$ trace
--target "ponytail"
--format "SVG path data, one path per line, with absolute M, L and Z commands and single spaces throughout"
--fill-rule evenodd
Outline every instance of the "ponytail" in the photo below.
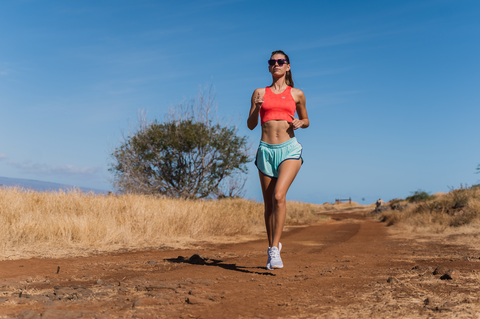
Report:
M 286 74 L 285 80 L 287 85 L 293 88 L 294 86 L 294 84 L 292 76 L 291 71 L 287 71 Z
M 294 87 L 294 83 L 291 71 L 287 71 L 286 73 L 285 80 L 286 84 L 289 86 Z M 290 66 L 290 63 L 288 55 L 281 50 L 277 50 L 277 51 L 272 52 L 271 56 L 275 55 L 276 54 L 280 54 L 284 55 L 287 62 Z

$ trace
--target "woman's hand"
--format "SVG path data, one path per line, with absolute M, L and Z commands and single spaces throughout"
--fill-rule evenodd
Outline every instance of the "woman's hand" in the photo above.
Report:
M 304 121 L 300 120 L 295 118 L 294 116 L 290 115 L 292 119 L 292 122 L 290 123 L 294 130 L 298 130 L 296 129 L 303 127 L 304 123 L 305 125 Z
M 264 93 L 265 89 L 260 88 L 255 90 L 252 94 L 250 102 L 251 102 L 249 116 L 247 120 L 247 125 L 250 130 L 252 130 L 257 126 L 260 110 L 262 108 Z
M 255 105 L 258 110 L 260 110 L 264 101 L 263 100 L 263 96 L 260 96 L 260 92 L 259 91 L 255 99 Z

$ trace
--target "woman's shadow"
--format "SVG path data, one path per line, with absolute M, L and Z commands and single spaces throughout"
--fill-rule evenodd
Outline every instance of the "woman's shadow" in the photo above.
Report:
M 275 276 L 275 274 L 268 272 L 260 272 L 249 270 L 247 269 L 263 269 L 259 267 L 246 267 L 238 266 L 235 264 L 226 264 L 221 260 L 205 258 L 201 257 L 199 254 L 195 254 L 190 257 L 179 256 L 176 258 L 170 258 L 164 260 L 173 263 L 184 263 L 188 264 L 197 265 L 213 266 L 222 268 L 228 270 L 238 271 L 240 272 L 254 274 L 271 276 Z

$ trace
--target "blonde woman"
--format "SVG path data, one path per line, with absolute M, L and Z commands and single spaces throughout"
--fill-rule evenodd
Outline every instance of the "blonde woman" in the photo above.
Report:
M 261 120 L 261 140 L 257 153 L 255 163 L 259 171 L 259 175 L 264 201 L 265 210 L 264 214 L 269 246 L 268 249 L 267 270 L 283 268 L 283 264 L 280 254 L 282 247 L 280 241 L 286 217 L 286 195 L 289 188 L 296 176 L 303 162 L 302 155 L 302 147 L 295 137 L 294 131 L 300 128 L 307 128 L 309 124 L 304 93 L 298 89 L 294 88 L 289 57 L 282 51 L 274 51 L 271 56 L 268 69 L 272 76 L 272 84 L 265 88 L 258 88 L 252 94 L 250 111 L 247 123 L 249 129 L 252 130 L 258 125 L 259 115 Z M 296 111 L 298 118 L 294 117 Z

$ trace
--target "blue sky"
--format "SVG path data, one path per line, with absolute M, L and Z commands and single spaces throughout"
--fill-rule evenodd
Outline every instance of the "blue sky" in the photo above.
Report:
M 385 200 L 409 196 L 412 191 L 422 189 L 433 193 L 480 181 L 475 169 L 480 162 L 480 59 L 480 2 L 475 0 L 431 1 L 244 1 L 240 0 L 186 1 L 48 1 L 21 0 L 0 2 L 0 104 L 0 176 L 33 179 L 110 190 L 109 153 L 119 142 L 122 132 L 135 123 L 138 109 L 147 110 L 150 118 L 160 118 L 169 107 L 198 93 L 200 87 L 215 85 L 220 115 L 237 123 L 241 134 L 249 136 L 254 152 L 260 136 L 260 127 L 250 132 L 246 127 L 250 96 L 255 88 L 269 86 L 271 81 L 266 62 L 272 51 L 280 49 L 289 54 L 296 86 L 305 92 L 311 127 L 297 131 L 297 138 L 303 145 L 305 162 L 288 195 L 288 199 L 318 203 L 349 197 L 361 203 L 370 203 L 381 197 Z M 261 192 L 255 167 L 251 163 L 246 198 L 261 200 Z

